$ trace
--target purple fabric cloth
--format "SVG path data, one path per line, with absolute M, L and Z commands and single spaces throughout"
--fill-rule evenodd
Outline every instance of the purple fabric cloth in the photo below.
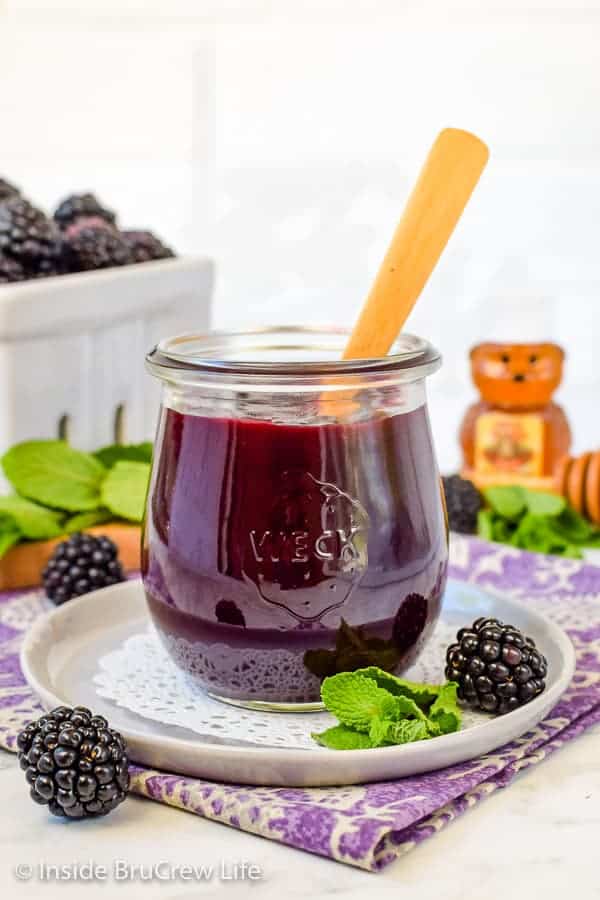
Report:
M 436 832 L 498 788 L 507 787 L 520 771 L 538 762 L 600 720 L 600 568 L 585 563 L 532 554 L 471 539 L 453 539 L 451 575 L 528 603 L 552 618 L 568 631 L 577 652 L 577 670 L 569 690 L 545 721 L 517 741 L 477 759 L 441 771 L 390 782 L 343 788 L 298 789 L 265 788 L 220 784 L 132 767 L 132 791 L 150 798 L 286 844 L 375 872 Z M 38 594 L 0 594 L 0 746 L 14 751 L 16 735 L 24 723 L 37 715 L 40 710 L 19 669 L 18 653 L 22 635 L 33 619 L 43 611 L 44 603 Z M 24 782 L 24 802 L 28 802 Z

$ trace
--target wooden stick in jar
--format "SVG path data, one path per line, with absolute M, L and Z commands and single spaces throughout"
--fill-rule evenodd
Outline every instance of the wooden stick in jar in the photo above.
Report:
M 480 177 L 489 157 L 488 147 L 472 133 L 456 129 L 445 129 L 438 136 L 426 160 L 344 353 L 344 359 L 383 357 L 388 354 L 446 245 Z

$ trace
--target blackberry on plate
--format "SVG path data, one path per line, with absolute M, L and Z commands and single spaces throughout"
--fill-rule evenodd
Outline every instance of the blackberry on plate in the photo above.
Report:
M 15 260 L 23 266 L 27 277 L 36 277 L 59 274 L 65 271 L 62 238 L 56 226 L 45 214 L 19 195 L 13 195 L 0 201 L 0 253 Z
M 457 532 L 468 534 L 474 534 L 477 529 L 477 516 L 484 503 L 478 490 L 472 482 L 456 474 L 449 476 L 444 476 L 442 480 L 450 529 Z
M 175 257 L 175 253 L 150 231 L 136 230 L 125 230 L 120 233 L 126 241 L 130 249 L 132 256 L 132 262 L 137 263 L 141 263 L 149 261 Z
M 25 280 L 25 272 L 21 264 L 15 260 L 0 253 L 0 284 L 15 282 Z
M 502 714 L 509 712 L 531 701 L 545 689 L 545 680 L 547 673 L 547 660 L 538 650 L 533 639 L 527 637 L 517 628 L 493 618 L 482 617 L 476 620 L 471 627 L 459 629 L 455 642 L 447 649 L 445 674 L 448 679 L 458 683 L 458 698 L 467 704 L 487 712 Z
M 132 259 L 130 248 L 119 232 L 105 227 L 95 226 L 80 229 L 74 234 L 66 234 L 65 238 L 69 261 L 70 270 L 74 272 L 100 269 L 124 265 L 131 263 Z
M 54 219 L 61 229 L 64 230 L 79 219 L 97 219 L 102 220 L 114 226 L 116 222 L 116 214 L 102 205 L 93 193 L 71 195 L 63 200 L 58 206 L 54 213 Z
M 125 800 L 129 786 L 128 759 L 125 741 L 118 732 L 110 728 L 104 717 L 95 715 L 87 708 L 78 706 L 74 708 L 58 707 L 25 726 L 17 738 L 18 758 L 30 788 L 30 795 L 35 802 L 47 806 L 53 815 L 77 819 L 104 816 Z
M 125 580 L 123 569 L 118 557 L 117 546 L 106 536 L 95 536 L 85 533 L 75 533 L 69 539 L 59 543 L 41 574 L 46 594 L 57 606 L 75 597 Z
M 10 197 L 20 195 L 20 191 L 15 185 L 8 181 L 0 177 L 0 202 Z

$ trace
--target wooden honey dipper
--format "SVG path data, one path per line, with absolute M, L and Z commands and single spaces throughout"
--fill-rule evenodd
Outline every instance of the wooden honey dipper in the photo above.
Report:
M 402 329 L 414 305 L 439 259 L 488 161 L 490 151 L 481 140 L 467 131 L 449 128 L 440 132 L 427 157 L 344 352 L 344 359 L 373 358 L 386 356 Z
M 558 463 L 554 477 L 554 484 L 556 491 L 564 496 L 577 512 L 591 520 L 595 525 L 600 525 L 600 450 L 584 452 L 577 457 L 566 456 Z

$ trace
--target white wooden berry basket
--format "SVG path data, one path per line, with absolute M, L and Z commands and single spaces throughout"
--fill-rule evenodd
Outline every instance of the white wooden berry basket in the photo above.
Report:
M 79 449 L 95 449 L 114 441 L 135 442 L 152 439 L 155 427 L 158 401 L 157 387 L 144 371 L 144 356 L 162 336 L 207 328 L 214 275 L 213 262 L 204 258 L 179 258 L 99 271 L 48 278 L 14 285 L 0 285 L 0 451 L 26 439 L 63 437 Z

